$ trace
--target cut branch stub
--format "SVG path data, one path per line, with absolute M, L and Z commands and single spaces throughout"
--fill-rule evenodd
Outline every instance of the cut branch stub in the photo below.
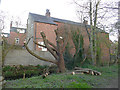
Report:
M 44 38 L 46 38 L 46 36 L 44 32 L 41 32 L 41 36 Z

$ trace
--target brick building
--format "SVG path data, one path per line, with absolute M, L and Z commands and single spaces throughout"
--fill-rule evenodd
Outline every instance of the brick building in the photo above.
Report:
M 12 27 L 12 23 L 11 21 L 10 28 L 10 34 L 8 40 L 9 45 L 10 44 L 14 44 L 15 41 L 15 45 L 23 46 L 24 44 L 24 42 L 26 38 L 26 29 L 24 28 Z
M 90 31 L 90 27 L 91 26 L 87 25 L 86 26 L 85 28 L 85 23 L 87 24 L 87 22 L 82 23 L 75 22 L 67 20 L 55 18 L 50 16 L 50 14 L 49 10 L 46 10 L 46 12 L 45 16 L 32 13 L 29 13 L 28 20 L 28 26 L 27 35 L 27 39 L 31 37 L 33 37 L 31 41 L 29 42 L 28 47 L 32 50 L 42 51 L 46 51 L 48 50 L 44 48 L 36 45 L 33 42 L 33 40 L 36 40 L 38 43 L 43 44 L 44 44 L 41 36 L 40 33 L 42 30 L 46 35 L 48 40 L 53 43 L 56 44 L 56 36 L 54 30 L 58 28 L 64 27 L 64 26 L 68 29 L 69 35 L 69 41 L 68 39 L 69 43 L 74 47 L 71 48 L 71 52 L 74 53 L 75 51 L 74 46 L 71 35 L 71 31 L 69 29 L 73 28 L 73 30 L 77 30 L 79 27 L 79 31 L 80 30 L 84 40 L 84 50 L 86 54 L 88 53 L 89 49 L 89 39 L 88 32 Z M 102 58 L 103 62 L 105 61 L 109 61 L 109 49 L 105 44 L 101 42 L 101 51 L 103 54 L 102 53 Z M 109 34 L 101 31 L 102 30 L 98 29 L 98 34 L 99 38 L 103 38 L 109 42 Z M 60 33 L 63 34 L 64 34 L 65 29 L 61 29 Z M 89 30 L 87 31 L 86 32 L 86 27 Z

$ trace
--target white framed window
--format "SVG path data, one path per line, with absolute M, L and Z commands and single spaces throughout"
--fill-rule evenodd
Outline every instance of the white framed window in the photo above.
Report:
M 43 46 L 39 46 L 37 47 L 42 49 L 42 51 L 47 51 L 47 48 L 41 47 Z M 39 44 L 44 45 L 45 45 L 44 42 L 38 42 Z
M 1 34 L 1 37 L 5 36 L 3 37 L 8 37 L 8 35 L 6 34 Z
M 17 32 L 20 33 L 25 33 L 25 30 L 23 29 L 17 29 Z
M 15 38 L 15 44 L 19 44 L 19 38 Z

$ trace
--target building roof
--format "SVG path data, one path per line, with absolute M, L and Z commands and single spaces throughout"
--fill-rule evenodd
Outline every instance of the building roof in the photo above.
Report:
M 44 23 L 55 24 L 56 25 L 55 21 L 58 22 L 66 23 L 71 24 L 81 25 L 81 23 L 76 22 L 68 20 L 55 18 L 53 17 L 49 17 L 37 14 L 31 13 L 28 14 L 31 15 L 34 20 L 34 21 Z
M 50 17 L 45 16 L 32 13 L 29 13 L 29 15 L 31 15 L 34 21 L 44 23 L 52 24 L 57 25 L 57 24 L 53 22 L 52 18 Z
M 16 27 L 11 27 L 10 30 L 10 32 L 17 32 L 17 29 L 25 30 L 26 33 L 26 28 L 22 28 Z
M 72 21 L 68 20 L 62 19 L 51 17 L 49 17 L 37 14 L 31 13 L 28 14 L 31 15 L 34 21 L 44 23 L 52 24 L 57 25 L 55 22 L 59 22 L 71 24 L 83 26 L 85 25 L 82 23 Z M 108 33 L 104 31 L 99 28 L 97 28 L 98 30 L 98 32 L 101 32 Z M 90 28 L 90 25 L 87 25 L 88 28 Z
M 81 25 L 81 23 L 76 22 L 68 20 L 55 18 L 53 17 L 51 17 L 53 21 L 66 23 L 71 24 Z

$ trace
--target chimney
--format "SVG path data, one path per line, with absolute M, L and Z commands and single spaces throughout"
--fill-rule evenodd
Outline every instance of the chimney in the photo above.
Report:
M 12 25 L 13 21 L 11 21 L 10 26 L 11 29 Z
M 46 16 L 49 17 L 50 17 L 50 13 L 49 9 L 46 9 Z
M 88 21 L 86 20 L 85 20 L 82 22 L 86 25 L 88 25 Z

